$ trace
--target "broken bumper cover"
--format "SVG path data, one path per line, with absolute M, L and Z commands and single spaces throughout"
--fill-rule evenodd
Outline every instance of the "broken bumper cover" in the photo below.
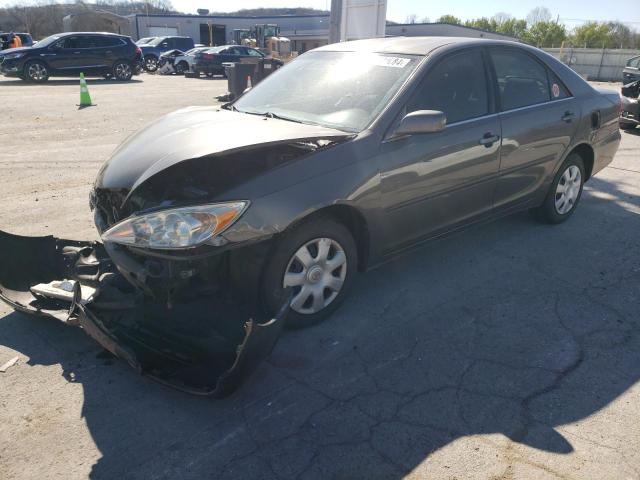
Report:
M 204 297 L 177 304 L 172 309 L 147 299 L 119 273 L 101 243 L 63 240 L 52 237 L 26 237 L 13 235 L 0 231 L 0 299 L 19 312 L 56 318 L 70 325 L 79 326 L 105 349 L 128 363 L 138 372 L 165 384 L 190 393 L 223 397 L 233 392 L 247 375 L 271 352 L 279 337 L 288 307 L 287 301 L 275 317 L 262 323 L 247 319 L 251 313 L 248 308 L 221 297 Z M 43 296 L 31 290 L 35 285 L 63 279 L 74 280 L 73 300 L 69 301 Z M 90 299 L 82 299 L 81 287 L 96 288 L 96 295 Z

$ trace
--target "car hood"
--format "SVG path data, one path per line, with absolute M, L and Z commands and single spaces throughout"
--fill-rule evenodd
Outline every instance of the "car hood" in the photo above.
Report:
M 24 52 L 32 51 L 34 47 L 24 47 L 16 48 L 1 50 L 0 52 L 0 56 L 17 53 Z
M 132 191 L 139 185 L 154 175 L 181 162 L 196 158 L 240 151 L 246 149 L 295 141 L 348 138 L 353 134 L 332 129 L 225 110 L 215 107 L 190 107 L 169 114 L 157 120 L 131 136 L 116 149 L 109 160 L 100 169 L 96 182 L 96 188 Z

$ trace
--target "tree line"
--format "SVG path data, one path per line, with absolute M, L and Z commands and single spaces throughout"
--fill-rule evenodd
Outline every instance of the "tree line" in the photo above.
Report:
M 506 13 L 500 12 L 489 18 L 485 17 L 463 21 L 459 18 L 452 15 L 443 15 L 435 22 L 471 27 L 510 36 L 537 47 L 560 47 L 560 45 L 589 48 L 617 48 L 640 49 L 640 34 L 619 21 L 603 22 L 590 21 L 576 27 L 570 32 L 564 24 L 553 18 L 551 12 L 543 7 L 537 7 L 528 14 L 526 19 L 517 19 Z M 409 15 L 406 23 L 417 23 L 417 15 Z M 429 18 L 422 18 L 422 22 L 429 23 Z
M 464 21 L 452 15 L 442 15 L 437 22 L 467 26 L 514 37 L 537 47 L 558 47 L 562 45 L 568 46 L 592 48 L 619 48 L 640 49 L 640 34 L 621 22 L 588 22 L 575 28 L 570 32 L 565 25 L 553 19 L 551 12 L 542 6 L 531 11 L 525 19 L 517 19 L 506 13 L 498 13 L 489 18 L 485 17 Z M 97 0 L 92 3 L 81 0 L 76 0 L 72 3 L 59 3 L 55 0 L 42 0 L 33 5 L 26 5 L 22 2 L 6 8 L 0 8 L 0 31 L 30 32 L 35 39 L 40 39 L 52 34 L 63 31 L 62 19 L 67 15 L 81 13 L 90 9 L 97 9 L 120 15 L 126 15 L 136 13 L 179 13 L 173 7 L 170 0 Z M 216 15 L 271 15 L 324 13 L 324 11 L 304 8 L 260 8 L 227 13 L 212 13 Z M 418 19 L 417 15 L 409 15 L 405 23 L 416 23 Z M 421 22 L 429 22 L 429 18 L 422 18 Z

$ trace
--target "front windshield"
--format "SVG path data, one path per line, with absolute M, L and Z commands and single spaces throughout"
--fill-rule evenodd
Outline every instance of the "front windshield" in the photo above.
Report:
M 53 43 L 61 37 L 57 35 L 52 35 L 48 37 L 47 37 L 42 40 L 38 42 L 38 47 L 45 47 Z
M 305 54 L 267 78 L 240 98 L 234 105 L 239 112 L 275 116 L 295 121 L 325 126 L 351 132 L 360 132 L 371 123 L 398 90 L 416 66 L 420 57 L 405 55 L 389 55 L 355 52 L 332 52 L 318 51 Z
M 157 37 L 149 42 L 148 45 L 152 46 L 156 46 L 163 42 L 166 38 L 167 37 Z

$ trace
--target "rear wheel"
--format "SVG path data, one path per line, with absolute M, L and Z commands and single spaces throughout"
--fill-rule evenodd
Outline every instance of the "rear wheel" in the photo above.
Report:
M 301 328 L 313 325 L 326 318 L 337 309 L 349 290 L 357 269 L 357 251 L 354 239 L 348 229 L 342 224 L 329 217 L 316 217 L 302 223 L 284 236 L 277 244 L 263 273 L 261 293 L 264 303 L 269 313 L 275 313 L 285 298 L 285 288 L 291 288 L 292 299 L 286 325 L 291 328 Z
M 144 57 L 144 67 L 146 71 L 150 72 L 154 72 L 157 70 L 158 66 L 158 59 L 153 55 L 148 55 Z
M 37 61 L 30 61 L 25 67 L 24 72 L 25 70 L 24 76 L 27 81 L 33 81 L 31 82 L 41 83 L 47 81 L 49 78 L 49 71 L 47 66 L 43 62 Z
M 543 204 L 539 207 L 532 210 L 532 214 L 538 220 L 545 223 L 556 224 L 566 221 L 573 213 L 577 207 L 582 193 L 585 177 L 584 163 L 581 157 L 575 153 L 569 155 L 556 175 Z
M 133 75 L 133 70 L 130 63 L 125 61 L 119 61 L 114 64 L 113 69 L 113 76 L 116 80 L 123 81 L 127 81 L 131 79 Z

